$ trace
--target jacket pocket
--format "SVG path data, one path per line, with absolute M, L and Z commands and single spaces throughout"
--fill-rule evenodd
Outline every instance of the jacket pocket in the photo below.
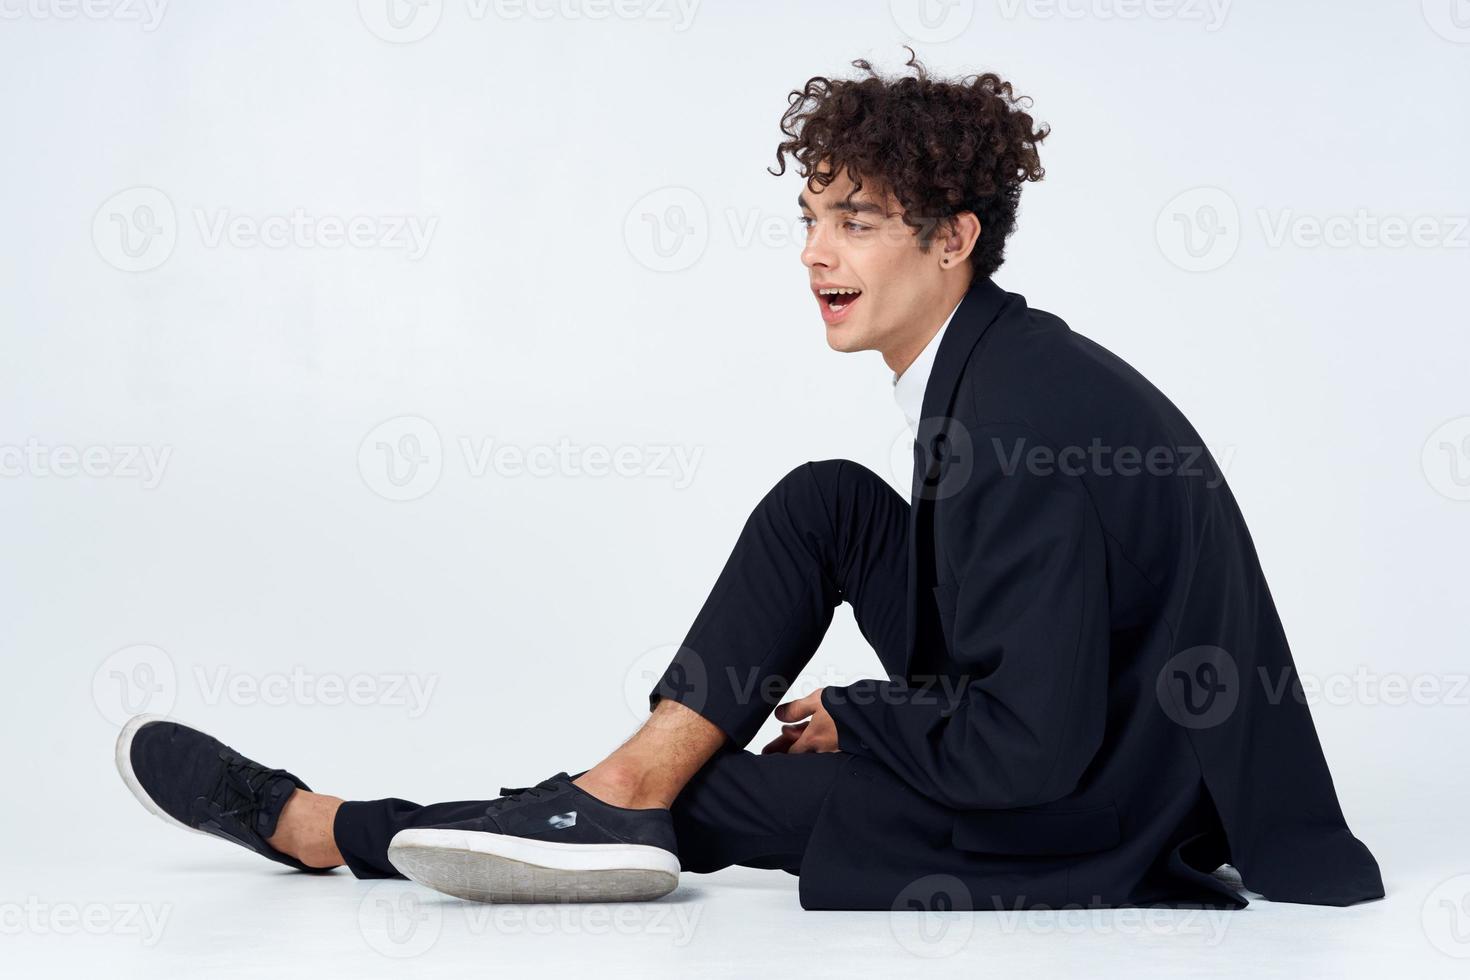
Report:
M 966 811 L 958 814 L 953 825 L 952 841 L 961 850 L 1010 855 L 1070 855 L 1105 850 L 1117 845 L 1122 840 L 1115 806 L 1110 803 L 1097 807 L 1074 810 L 1055 810 L 1047 808 Z

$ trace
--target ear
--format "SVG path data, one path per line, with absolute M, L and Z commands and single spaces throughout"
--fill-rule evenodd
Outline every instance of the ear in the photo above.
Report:
M 941 266 L 945 268 L 962 268 L 968 260 L 978 241 L 981 229 L 979 219 L 973 212 L 964 211 L 947 220 L 946 226 L 936 238 Z

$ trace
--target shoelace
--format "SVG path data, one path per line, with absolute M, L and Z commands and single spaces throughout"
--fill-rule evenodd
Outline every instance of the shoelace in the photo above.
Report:
M 510 788 L 500 787 L 500 798 L 491 801 L 486 810 L 492 812 L 502 810 L 511 805 L 533 800 L 541 799 L 551 795 L 560 789 L 560 782 L 554 778 L 542 782 L 532 787 Z
M 226 802 L 226 806 L 218 817 L 235 817 L 254 831 L 254 817 L 264 810 L 266 801 L 261 793 L 273 778 L 288 775 L 284 770 L 266 768 L 241 757 L 221 752 L 220 757 L 225 764 L 211 798 Z

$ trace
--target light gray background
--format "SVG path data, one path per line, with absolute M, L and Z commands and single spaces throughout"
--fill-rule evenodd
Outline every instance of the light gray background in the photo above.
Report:
M 800 3 L 396 0 L 302 4 L 0 0 L 0 505 L 6 807 L 0 808 L 0 939 L 7 957 L 65 974 L 395 970 L 511 969 L 516 957 L 623 973 L 747 973 L 760 953 L 776 968 L 914 967 L 1128 971 L 1449 975 L 1470 955 L 1465 557 L 1470 550 L 1470 336 L 1467 331 L 1470 3 L 1444 2 L 989 0 Z M 907 488 L 906 437 L 880 358 L 829 352 L 800 267 L 794 179 L 767 176 L 787 90 L 862 55 L 896 69 L 907 37 L 935 72 L 1002 71 L 1054 128 L 998 281 L 1131 361 L 1184 409 L 1228 468 L 1304 675 L 1325 686 L 1312 707 L 1350 824 L 1381 860 L 1390 899 L 1344 912 L 1260 903 L 1210 929 L 1193 919 L 947 919 L 918 930 L 910 916 L 799 914 L 792 878 L 746 871 L 686 880 L 679 904 L 601 921 L 585 909 L 532 921 L 477 918 L 397 885 L 285 879 L 214 842 L 173 833 L 138 809 L 112 773 L 111 740 L 128 709 L 169 710 L 327 791 L 350 797 L 464 798 L 587 764 L 629 732 L 651 673 L 685 633 L 752 504 L 788 469 L 807 458 L 852 457 Z M 872 673 L 877 666 L 845 611 L 798 692 Z M 484 448 L 565 456 L 526 473 Z M 592 476 L 598 453 L 618 454 L 619 470 Z M 330 239 L 348 221 L 360 243 Z

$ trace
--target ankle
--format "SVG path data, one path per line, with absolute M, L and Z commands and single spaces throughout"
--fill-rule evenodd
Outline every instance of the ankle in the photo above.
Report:
M 672 805 L 674 795 L 656 779 L 652 778 L 649 769 L 618 760 L 608 758 L 572 781 L 575 785 L 602 802 L 615 806 L 632 809 L 660 808 L 667 809 Z
M 335 843 L 334 824 L 337 811 L 343 799 L 298 789 L 287 801 L 278 819 L 274 834 L 265 843 L 313 868 L 328 868 L 342 865 L 344 861 Z

